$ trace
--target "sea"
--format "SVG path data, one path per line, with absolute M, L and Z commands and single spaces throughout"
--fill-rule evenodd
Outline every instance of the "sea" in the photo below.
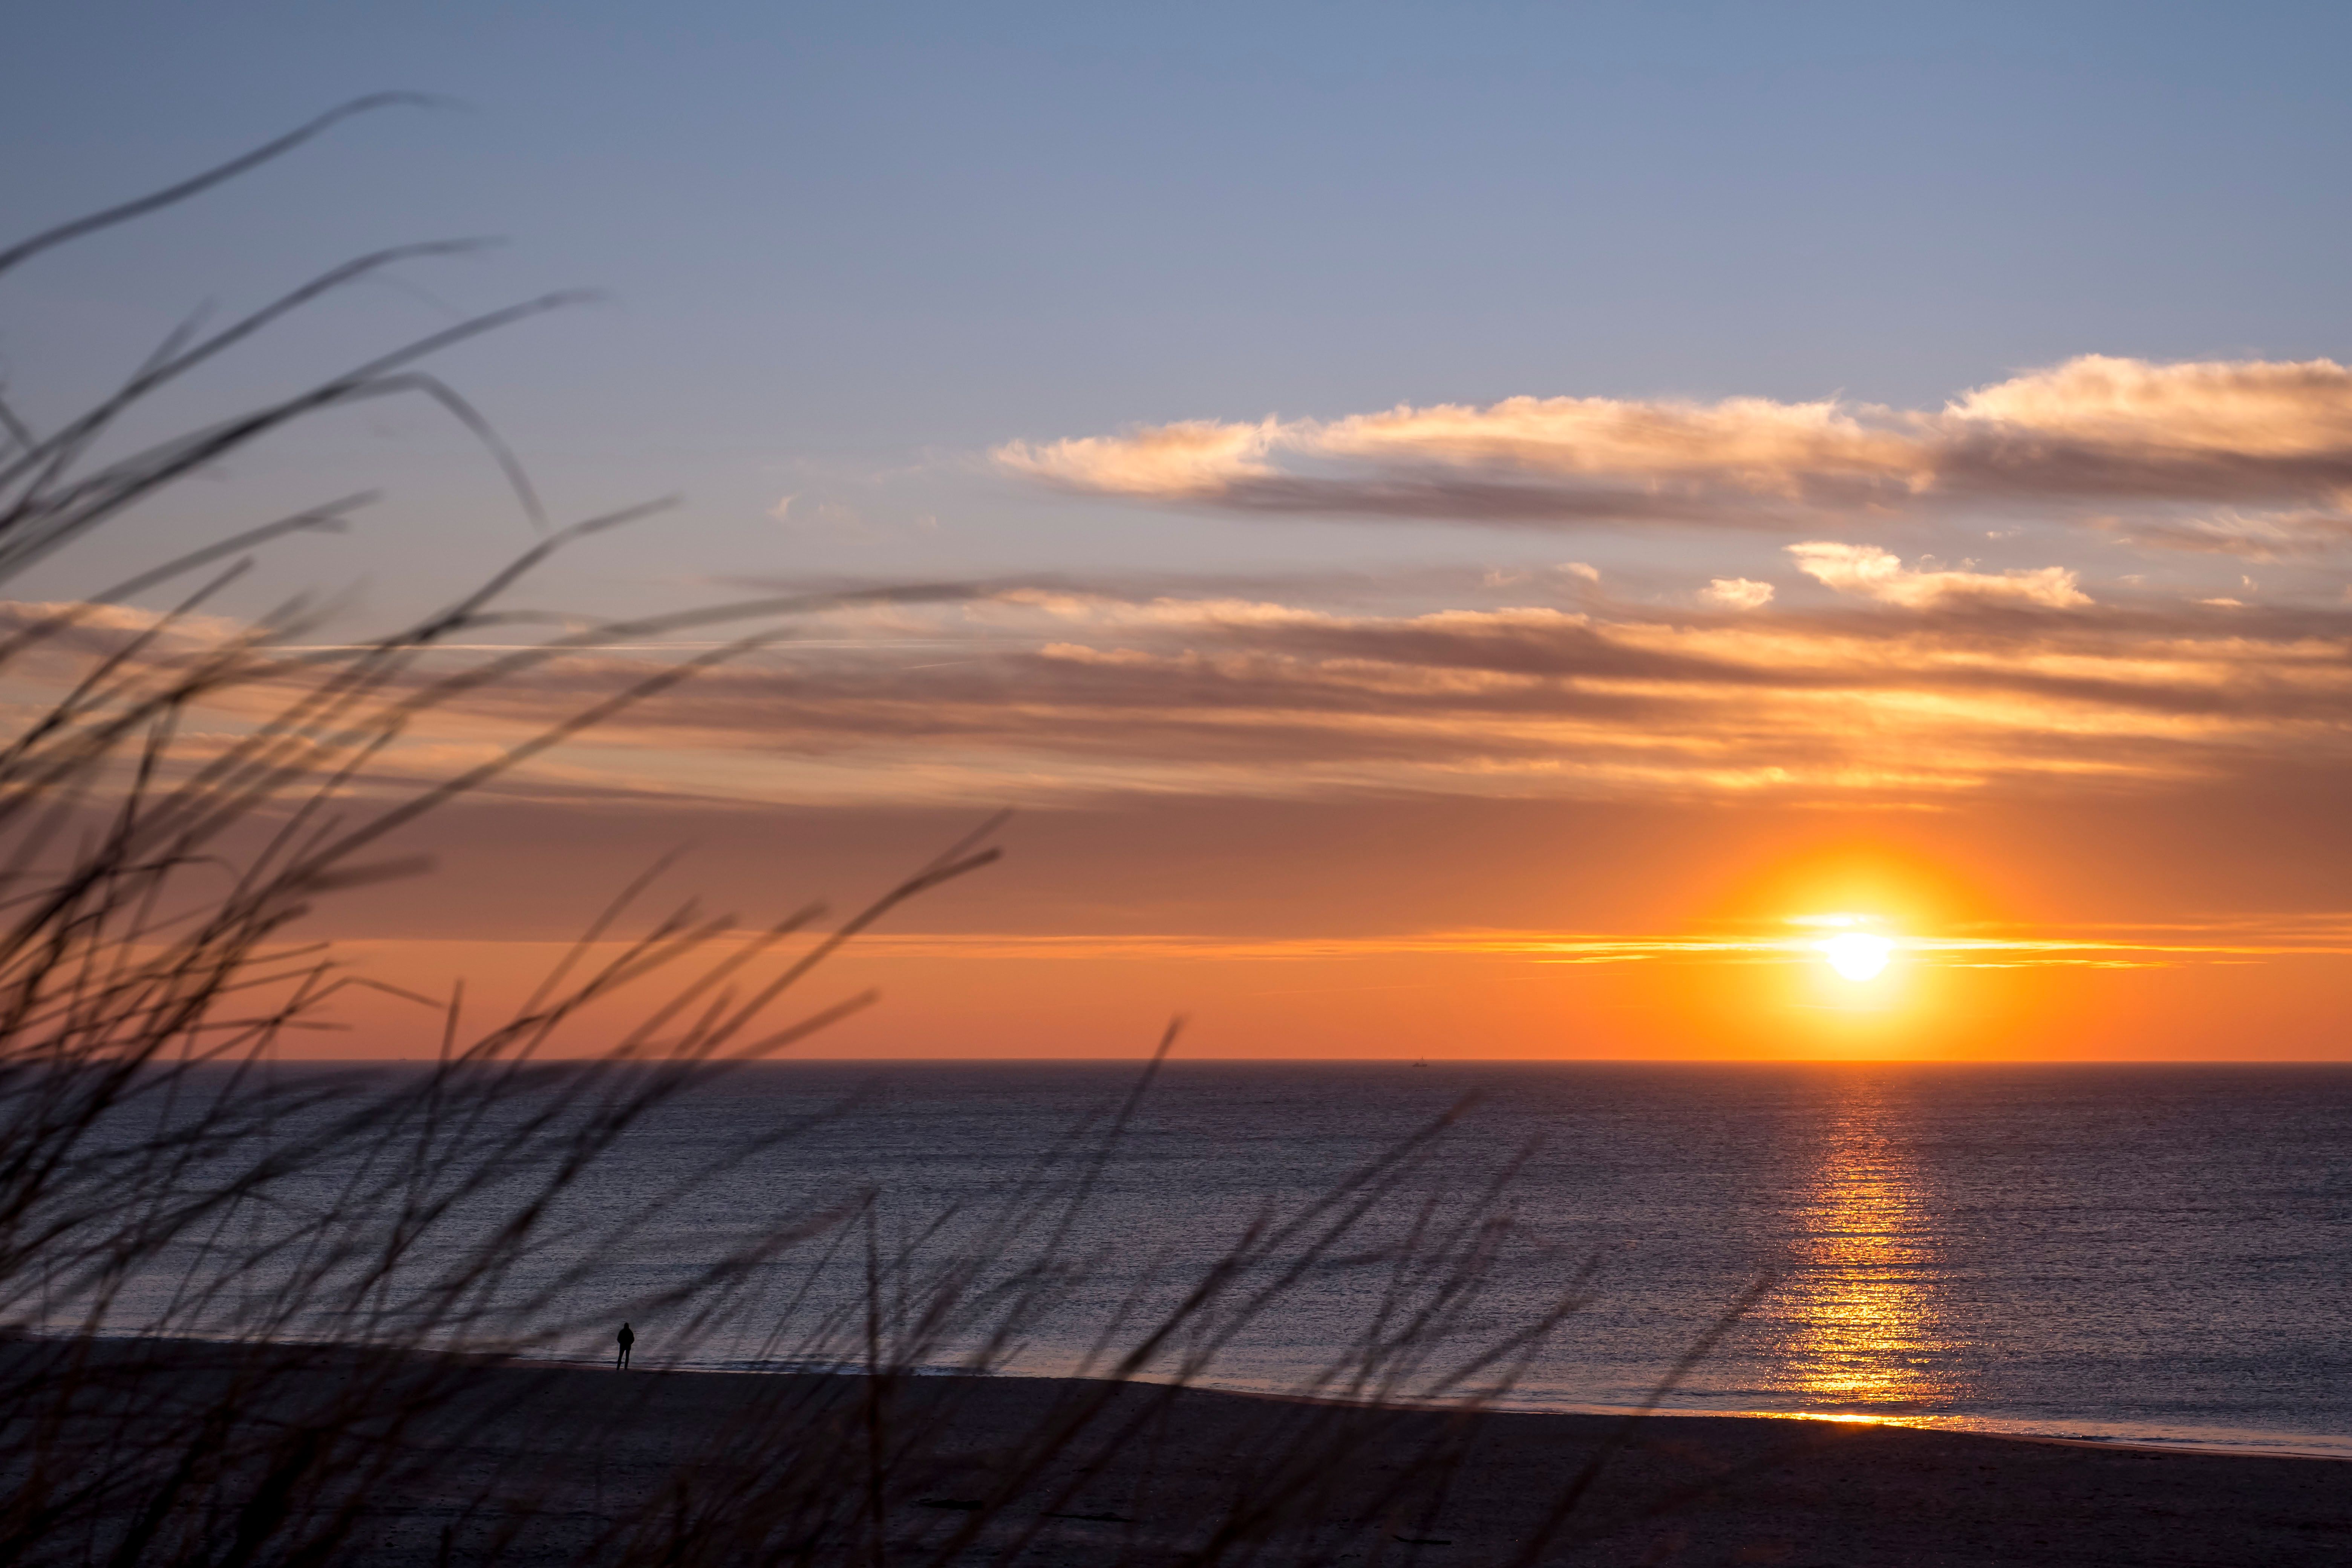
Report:
M 732 1372 L 887 1363 L 909 1374 L 980 1369 L 999 1376 L 1125 1371 L 1234 1389 L 1403 1399 L 1478 1396 L 1514 1409 L 1731 1414 L 1888 1422 L 2108 1442 L 2352 1457 L 2352 1068 L 2346 1066 L 1174 1062 L 1148 1079 L 1136 1063 L 764 1063 L 692 1084 L 630 1122 L 562 1189 L 530 1248 L 496 1284 L 514 1313 L 545 1320 L 528 1353 L 582 1360 L 609 1356 L 612 1328 L 631 1318 L 639 1363 Z M 350 1203 L 350 1173 L 323 1173 L 272 1200 L 282 1225 Z M 464 1134 L 480 1151 L 530 1110 L 532 1089 Z M 442 1215 L 444 1228 L 492 1224 L 499 1206 L 477 1193 Z M 123 1289 L 114 1322 L 134 1329 L 142 1292 Z

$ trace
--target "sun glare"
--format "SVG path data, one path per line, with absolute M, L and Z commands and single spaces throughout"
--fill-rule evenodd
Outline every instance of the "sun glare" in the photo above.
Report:
M 1821 941 L 1816 944 L 1835 972 L 1849 982 L 1865 982 L 1877 976 L 1885 967 L 1894 944 L 1888 938 L 1861 932 L 1847 932 Z

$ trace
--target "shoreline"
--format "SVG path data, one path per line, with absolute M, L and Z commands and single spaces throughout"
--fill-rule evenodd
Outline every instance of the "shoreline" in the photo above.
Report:
M 2352 1434 L 2338 1436 L 2291 1432 L 2249 1433 L 2245 1439 L 2096 1431 L 2095 1423 L 2082 1422 L 2074 1430 L 2048 1431 L 1978 1417 L 1890 1416 L 1840 1412 L 1699 1408 L 1671 1405 L 1650 1409 L 1593 1403 L 1522 1404 L 1507 1402 L 1481 1406 L 1483 1414 L 1518 1416 L 1554 1416 L 1616 1421 L 1628 1419 L 1748 1421 L 1916 1431 L 2109 1451 L 2352 1462 Z M 646 1362 L 638 1372 L 698 1377 L 795 1378 L 815 1376 L 861 1377 L 858 1367 L 714 1365 Z M 1452 1410 L 1455 1406 L 1400 1402 L 1374 1405 L 1207 1380 L 1185 1385 L 1203 1393 L 1365 1409 L 1408 1411 Z M 959 1367 L 897 1369 L 892 1375 L 907 1379 L 1070 1384 L 1097 1381 L 1067 1373 L 1022 1371 L 975 1373 Z M 487 1364 L 593 1373 L 609 1369 L 603 1358 L 455 1351 L 430 1352 L 453 1358 L 478 1354 Z M 180 1346 L 190 1352 L 246 1342 L 100 1334 L 97 1343 Z M 71 1342 L 66 1339 L 12 1330 L 0 1335 L 0 1345 L 22 1342 Z M 345 1348 L 331 1341 L 278 1341 L 274 1344 L 332 1352 Z M 1146 1373 L 1133 1382 L 1163 1387 L 1163 1382 Z
M 1713 1409 L 1668 1405 L 1651 1409 L 1598 1404 L 1519 1404 L 1507 1401 L 1480 1407 L 1495 1415 L 1625 1419 L 1698 1419 L 1795 1423 L 1911 1430 L 2119 1451 L 2352 1461 L 2352 1434 L 2252 1433 L 2243 1440 L 2202 1436 L 2174 1437 L 2131 1432 L 2102 1433 L 2086 1420 L 2063 1431 L 2044 1431 L 2020 1425 L 1998 1424 L 1998 1418 L 1890 1416 L 1824 1411 L 1781 1411 L 1754 1408 Z M 751 1367 L 649 1363 L 641 1370 L 697 1376 L 863 1375 L 857 1368 Z M 920 1378 L 976 1378 L 995 1381 L 1087 1382 L 1092 1380 L 1052 1373 L 1012 1372 L 976 1373 L 955 1368 L 921 1368 L 895 1374 Z M 1211 1380 L 1187 1384 L 1202 1392 L 1342 1405 L 1350 1402 Z M 601 1370 L 605 1363 L 583 1358 L 517 1358 L 517 1364 L 560 1366 L 583 1371 Z M 1449 1409 L 1448 1405 L 1400 1402 L 1368 1407 L 1403 1410 Z M 1148 1373 L 1134 1381 L 1157 1384 Z
M 850 1562 L 880 1534 L 894 1563 L 1187 1563 L 1223 1542 L 1259 1562 L 1427 1561 L 1466 1565 L 1748 1563 L 2078 1565 L 2168 1563 L 2273 1568 L 2340 1563 L 2352 1553 L 2352 1488 L 2334 1458 L 2195 1451 L 1801 1417 L 1678 1413 L 1652 1416 L 1370 1406 L 1208 1389 L 1042 1378 L 689 1371 L 184 1342 L 85 1342 L 92 1434 L 131 1406 L 180 1413 L 232 1406 L 255 1436 L 214 1494 L 236 1504 L 289 1442 L 327 1416 L 365 1426 L 429 1384 L 437 1401 L 398 1425 L 399 1463 L 376 1468 L 350 1514 L 362 1534 L 332 1560 L 368 1566 L 596 1562 L 608 1544 L 692 1527 L 737 1543 L 696 1561 L 772 1561 L 781 1541 L 803 1542 L 804 1563 Z M 21 1475 L 29 1408 L 61 1385 L 60 1342 L 0 1343 L 2 1463 Z M 877 1407 L 887 1407 L 888 1461 L 873 1471 L 870 1448 Z M 319 1476 L 323 1518 L 343 1474 Z M 186 1444 L 160 1442 L 156 1463 L 179 1463 Z

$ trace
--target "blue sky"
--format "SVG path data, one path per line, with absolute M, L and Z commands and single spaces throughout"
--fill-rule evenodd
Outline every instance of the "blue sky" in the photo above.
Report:
M 2011 372 L 2091 352 L 2158 359 L 2341 355 L 2347 334 L 2347 12 L 2326 5 L 767 5 L 698 3 L 665 6 L 52 5 L 20 12 L 0 77 L 11 215 L 24 227 L 180 174 L 355 93 L 395 87 L 450 95 L 466 109 L 381 113 L 208 203 L 45 263 L 12 284 L 11 382 L 23 397 L 73 384 L 100 342 L 122 358 L 201 300 L 232 306 L 353 251 L 408 238 L 494 233 L 513 242 L 487 258 L 412 268 L 252 357 L 224 395 L 475 307 L 578 283 L 608 300 L 452 356 L 447 371 L 513 438 L 566 513 L 682 491 L 684 510 L 601 559 L 571 593 L 605 602 L 657 575 L 1242 567 L 1656 556 L 1659 546 L 1475 535 L 1441 526 L 1251 521 L 1035 494 L 985 472 L 989 447 L 1175 419 L 1318 416 L 1514 395 L 1849 397 L 1923 408 Z M 234 508 L 399 473 L 383 531 L 432 542 L 437 566 L 506 542 L 484 465 L 423 411 L 344 422 L 247 464 Z M 374 557 L 354 566 L 390 594 L 409 568 Z M 793 493 L 796 524 L 765 514 Z

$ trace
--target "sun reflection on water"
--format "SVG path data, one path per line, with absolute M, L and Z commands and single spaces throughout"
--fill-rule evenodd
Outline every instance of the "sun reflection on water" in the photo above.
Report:
M 1845 1096 L 1812 1182 L 1796 1200 L 1789 1269 L 1770 1315 L 1778 1331 L 1777 1386 L 1824 1409 L 1898 1418 L 1945 1409 L 1966 1393 L 1956 1365 L 1957 1341 L 1944 1317 L 1942 1298 L 1948 1280 L 1933 1199 L 1908 1152 L 1887 1134 L 1879 1087 L 1856 1079 L 1840 1087 Z

